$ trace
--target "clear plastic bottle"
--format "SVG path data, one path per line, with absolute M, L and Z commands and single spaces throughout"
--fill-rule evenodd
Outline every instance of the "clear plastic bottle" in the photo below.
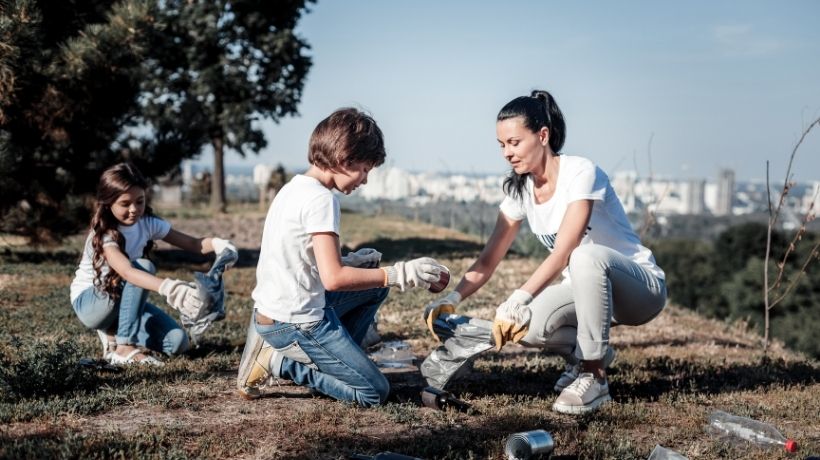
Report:
M 745 440 L 756 444 L 762 447 L 769 447 L 782 448 L 791 453 L 796 452 L 797 448 L 797 444 L 794 440 L 786 438 L 774 427 L 766 423 L 755 420 L 745 417 L 733 415 L 719 410 L 711 413 L 709 417 L 709 425 L 707 429 L 710 433 L 722 436 L 730 436 Z
M 687 457 L 684 456 L 673 450 L 656 445 L 647 460 L 687 460 Z

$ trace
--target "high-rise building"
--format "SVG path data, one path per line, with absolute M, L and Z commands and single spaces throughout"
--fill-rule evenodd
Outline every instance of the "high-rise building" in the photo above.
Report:
M 714 214 L 720 216 L 732 214 L 732 208 L 734 196 L 735 180 L 735 174 L 733 170 L 729 169 L 721 169 L 719 173 L 717 184 L 717 196 L 716 205 L 714 209 Z

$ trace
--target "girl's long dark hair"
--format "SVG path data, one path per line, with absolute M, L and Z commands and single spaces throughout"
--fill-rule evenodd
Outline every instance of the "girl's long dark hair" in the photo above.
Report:
M 109 168 L 102 173 L 97 189 L 95 211 L 91 221 L 92 243 L 93 254 L 92 262 L 95 273 L 94 285 L 107 294 L 113 300 L 118 300 L 121 294 L 120 284 L 123 278 L 114 270 L 109 268 L 108 272 L 103 278 L 102 269 L 106 262 L 103 251 L 104 236 L 109 235 L 117 244 L 122 252 L 125 253 L 125 240 L 118 228 L 119 222 L 111 212 L 111 207 L 121 195 L 136 185 L 148 192 L 148 182 L 136 167 L 130 163 L 119 163 Z M 153 215 L 153 211 L 147 204 L 144 215 Z
M 512 118 L 521 117 L 524 121 L 524 125 L 533 132 L 537 133 L 541 128 L 546 127 L 549 132 L 549 144 L 553 152 L 558 154 L 563 146 L 566 136 L 566 126 L 562 112 L 549 92 L 540 90 L 533 90 L 531 95 L 518 97 L 507 103 L 498 113 L 497 122 Z M 529 174 L 518 175 L 512 169 L 504 181 L 503 189 L 506 194 L 518 200 L 522 199 L 527 178 Z

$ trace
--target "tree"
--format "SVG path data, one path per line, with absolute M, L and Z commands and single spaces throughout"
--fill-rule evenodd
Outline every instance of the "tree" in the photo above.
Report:
M 99 0 L 69 0 L 58 2 L 26 0 L 5 0 L 0 3 L 0 169 L 0 214 L 3 230 L 24 234 L 35 240 L 46 240 L 77 230 L 80 215 L 86 207 L 81 196 L 93 190 L 101 169 L 128 156 L 128 146 L 118 142 L 124 129 L 133 123 L 138 107 L 141 77 L 141 61 L 146 51 L 143 31 L 152 27 L 153 5 L 136 0 L 117 3 Z
M 267 143 L 257 121 L 263 118 L 279 121 L 282 117 L 296 113 L 306 75 L 311 65 L 311 59 L 302 53 L 310 46 L 295 34 L 294 29 L 303 12 L 307 12 L 305 0 L 169 0 L 161 3 L 161 12 L 157 18 L 158 33 L 154 51 L 146 63 L 151 70 L 143 85 L 146 123 L 156 132 L 184 133 L 188 147 L 211 145 L 214 153 L 214 167 L 212 179 L 211 207 L 219 211 L 225 211 L 225 191 L 223 166 L 225 149 L 231 149 L 244 156 L 249 151 L 258 153 Z
M 820 124 L 820 118 L 816 118 L 805 128 L 790 155 L 784 181 L 777 204 L 773 206 L 770 194 L 769 177 L 769 163 L 766 161 L 766 181 L 769 213 L 767 243 L 765 248 L 763 270 L 764 332 L 763 350 L 767 350 L 770 336 L 770 311 L 788 296 L 801 279 L 814 260 L 820 259 L 820 241 L 809 246 L 808 250 L 804 250 L 802 266 L 790 280 L 786 275 L 786 267 L 791 255 L 802 255 L 797 251 L 797 246 L 806 233 L 806 225 L 815 218 L 814 203 L 817 197 L 815 196 L 798 230 L 777 264 L 778 272 L 771 285 L 769 272 L 772 255 L 772 234 L 787 196 L 794 184 L 791 175 L 792 166 L 796 153 L 812 129 Z

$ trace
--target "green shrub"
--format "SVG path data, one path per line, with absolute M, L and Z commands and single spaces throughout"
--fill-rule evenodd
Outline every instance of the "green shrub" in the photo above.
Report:
M 11 346 L 0 351 L 0 398 L 7 400 L 19 398 L 43 397 L 67 393 L 80 388 L 88 388 L 96 384 L 96 375 L 88 369 L 77 365 L 82 356 L 80 351 L 74 343 L 70 341 L 47 342 L 43 341 L 25 342 L 13 337 Z

